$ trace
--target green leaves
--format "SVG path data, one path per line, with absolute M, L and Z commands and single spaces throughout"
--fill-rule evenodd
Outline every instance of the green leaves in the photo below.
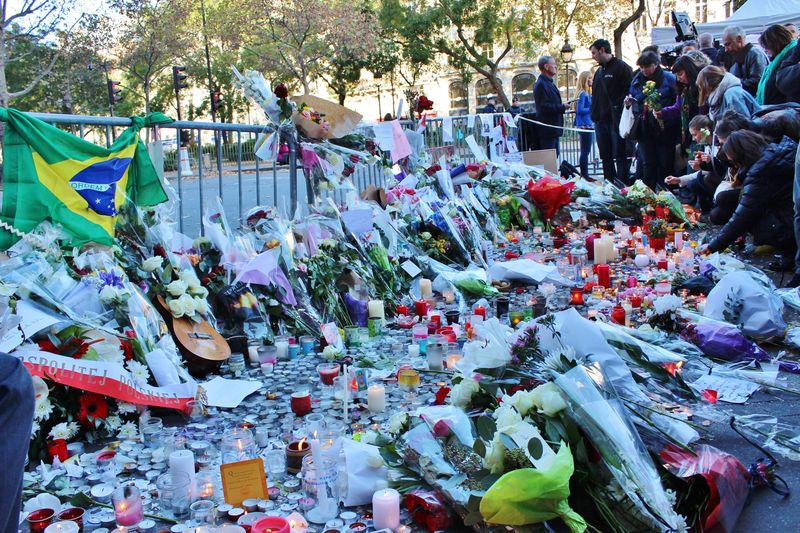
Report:
M 495 421 L 489 416 L 484 415 L 477 418 L 475 422 L 478 435 L 480 438 L 487 442 L 492 441 L 497 429 Z
M 482 439 L 476 439 L 474 445 L 473 444 L 473 449 L 481 458 L 485 458 L 486 452 L 486 447 Z
M 544 450 L 543 445 L 541 440 L 537 438 L 531 438 L 528 443 L 528 450 L 531 456 L 535 460 L 539 460 L 542 456 Z

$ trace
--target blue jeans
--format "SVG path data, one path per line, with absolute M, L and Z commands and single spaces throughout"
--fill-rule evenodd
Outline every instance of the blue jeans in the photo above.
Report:
M 795 169 L 795 173 L 793 185 L 794 218 L 794 232 L 796 243 L 798 243 L 798 250 L 795 256 L 795 272 L 800 275 L 800 145 L 796 154 Z
M 30 440 L 34 410 L 34 394 L 31 376 L 20 360 L 4 353 L 0 353 L 0 426 L 3 432 L 3 437 L 0 441 L 0 462 L 3 466 L 5 480 L 0 485 L 0 532 L 17 531 L 25 461 Z
M 594 132 L 579 132 L 580 144 L 580 169 L 581 175 L 587 177 L 589 176 L 588 167 L 589 156 L 594 142 Z

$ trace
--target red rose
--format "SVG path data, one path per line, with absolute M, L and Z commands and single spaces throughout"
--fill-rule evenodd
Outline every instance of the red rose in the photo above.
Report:
M 447 437 L 451 433 L 451 429 L 449 424 L 447 420 L 442 419 L 434 424 L 433 431 L 434 436 L 442 438 Z
M 425 172 L 428 177 L 432 176 L 436 173 L 441 170 L 441 166 L 437 164 L 434 164 L 426 169 Z
M 123 351 L 124 357 L 124 361 L 128 361 L 134 358 L 133 344 L 129 341 L 124 339 L 120 339 L 120 346 Z
M 163 258 L 167 258 L 166 250 L 164 248 L 161 244 L 158 244 L 154 246 L 154 255 L 159 256 Z
M 88 428 L 95 428 L 95 420 L 100 419 L 104 420 L 109 414 L 108 404 L 106 400 L 103 396 L 93 393 L 84 393 L 79 399 L 80 408 L 76 419 L 84 426 Z
M 435 399 L 435 405 L 444 405 L 447 397 L 451 391 L 451 388 L 443 386 L 436 392 Z
M 423 95 L 419 97 L 417 105 L 417 113 L 421 113 L 424 111 L 431 110 L 433 106 L 433 101 Z
M 287 86 L 283 83 L 279 83 L 275 88 L 274 92 L 275 96 L 279 98 L 280 99 L 284 99 L 288 97 L 288 90 Z

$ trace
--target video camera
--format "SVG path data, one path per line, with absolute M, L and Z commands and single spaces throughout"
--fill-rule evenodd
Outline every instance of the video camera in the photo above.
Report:
M 681 42 L 693 40 L 696 40 L 698 35 L 695 25 L 691 20 L 687 12 L 682 12 L 672 11 L 671 16 L 672 22 L 677 32 L 676 41 Z

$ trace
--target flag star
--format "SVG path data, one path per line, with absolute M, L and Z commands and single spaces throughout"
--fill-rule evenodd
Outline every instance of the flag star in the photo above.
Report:
M 100 199 L 99 198 L 95 200 L 96 204 L 99 204 L 100 203 Z

